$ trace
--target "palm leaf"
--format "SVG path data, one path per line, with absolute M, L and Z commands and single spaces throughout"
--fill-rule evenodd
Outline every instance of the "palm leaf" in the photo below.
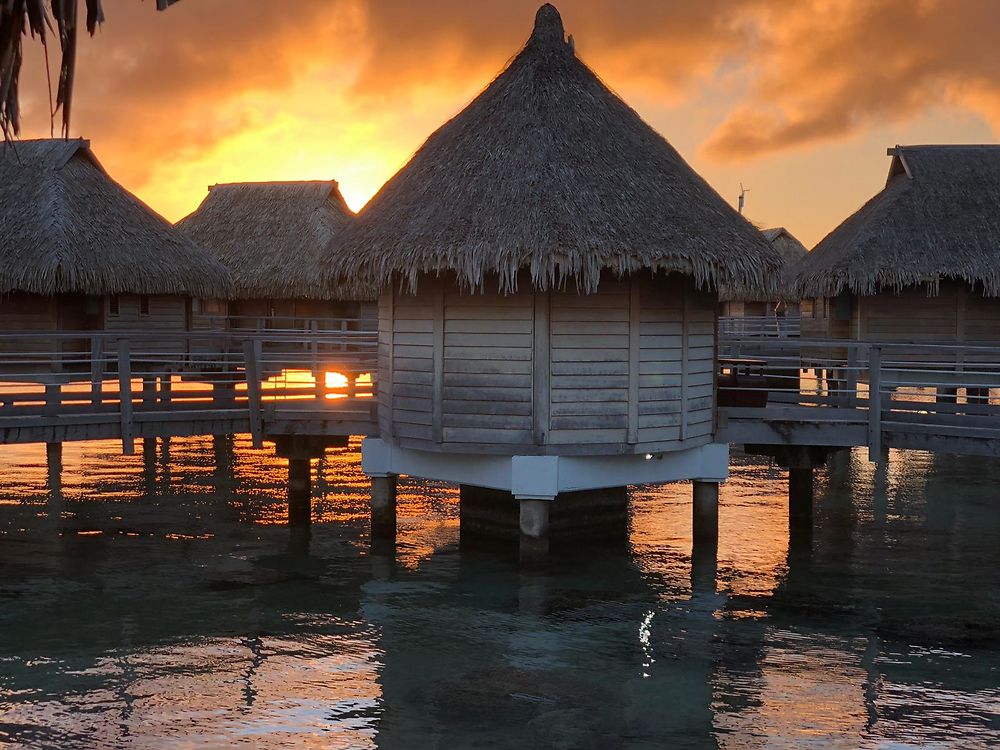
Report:
M 18 85 L 23 59 L 23 38 L 28 35 L 39 40 L 43 46 L 47 44 L 46 29 L 53 30 L 58 36 L 61 53 L 56 100 L 51 116 L 54 120 L 56 113 L 61 109 L 61 130 L 64 137 L 69 133 L 75 75 L 75 63 L 77 44 L 78 0 L 52 0 L 47 8 L 45 0 L 0 0 L 0 128 L 6 141 L 20 132 L 19 92 Z M 89 34 L 93 36 L 98 25 L 104 22 L 104 14 L 101 0 L 85 0 L 86 12 L 85 24 Z M 156 0 L 156 10 L 163 10 L 180 0 Z

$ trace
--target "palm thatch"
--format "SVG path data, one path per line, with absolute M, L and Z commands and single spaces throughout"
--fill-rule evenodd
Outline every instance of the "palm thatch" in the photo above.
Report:
M 892 158 L 886 187 L 827 236 L 794 269 L 796 287 L 803 297 L 832 297 L 844 290 L 866 296 L 887 288 L 897 290 L 908 286 L 926 284 L 930 293 L 935 294 L 942 279 L 957 279 L 981 288 L 985 296 L 1000 297 L 1000 145 L 959 146 L 898 146 L 888 151 Z
M 47 295 L 71 292 L 91 294 L 188 294 L 207 297 L 224 295 L 230 286 L 228 270 L 114 180 L 103 169 L 84 140 L 48 140 L 0 142 L 0 292 L 19 291 Z
M 23 59 L 22 40 L 25 35 L 37 36 L 45 49 L 47 66 L 47 29 L 57 32 L 61 50 L 56 103 L 50 102 L 52 119 L 61 107 L 62 113 L 62 134 L 68 137 L 75 75 L 78 16 L 78 1 L 72 0 L 0 0 L 0 128 L 6 141 L 20 130 L 19 91 L 18 87 Z M 105 21 L 101 0 L 85 0 L 86 12 L 85 26 L 92 37 L 98 25 Z M 163 10 L 180 0 L 156 0 L 157 10 Z
M 782 265 L 776 278 L 771 280 L 767 290 L 754 289 L 748 290 L 724 286 L 720 290 L 720 298 L 724 301 L 767 302 L 782 300 L 789 302 L 800 300 L 795 288 L 793 268 L 808 252 L 804 245 L 783 226 L 761 230 L 763 236 L 777 252 L 781 259 Z
M 346 204 L 335 181 L 301 181 L 225 184 L 213 186 L 197 210 L 177 224 L 177 228 L 212 253 L 232 272 L 234 282 L 233 297 L 247 299 L 373 299 L 376 291 L 358 284 L 335 286 L 324 282 L 322 277 L 331 242 L 355 217 Z
M 418 274 L 454 271 L 462 284 L 479 289 L 495 273 L 501 292 L 515 289 L 518 270 L 528 268 L 536 288 L 563 287 L 570 278 L 585 293 L 595 290 L 603 269 L 622 275 L 643 269 L 691 273 L 702 286 L 735 283 L 752 288 L 763 287 L 780 266 L 780 259 L 764 238 L 683 161 L 679 154 L 579 60 L 565 38 L 561 18 L 553 5 L 540 8 L 531 38 L 509 65 L 470 105 L 431 136 L 406 166 L 381 189 L 337 242 L 341 260 L 332 262 L 332 272 L 355 278 L 373 278 L 383 283 L 398 272 L 414 290 Z

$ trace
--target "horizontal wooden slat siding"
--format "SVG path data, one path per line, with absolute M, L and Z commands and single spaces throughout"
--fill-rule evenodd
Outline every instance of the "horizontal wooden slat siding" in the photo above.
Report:
M 639 392 L 639 443 L 676 443 L 680 448 L 692 440 L 700 444 L 712 429 L 714 401 L 715 315 L 716 300 L 714 295 L 697 290 L 691 278 L 673 274 L 648 280 L 644 284 L 640 327 L 641 337 Z
M 392 422 L 390 436 L 413 440 L 430 440 L 432 436 L 433 382 L 433 307 L 424 296 L 417 296 L 390 291 L 380 297 L 380 354 L 392 358 L 391 368 L 379 369 L 383 376 L 379 382 L 386 381 L 386 391 L 380 390 L 380 415 L 391 405 Z M 391 325 L 381 323 L 387 318 L 391 318 Z
M 966 299 L 965 320 L 965 341 L 987 341 L 993 343 L 1000 341 L 1000 298 L 986 298 L 970 293 Z
M 553 292 L 550 299 L 551 334 L 550 399 L 550 425 L 549 442 L 555 445 L 609 443 L 624 443 L 627 437 L 629 369 L 629 283 L 603 280 L 596 295 L 579 295 L 575 291 Z
M 532 430 L 514 429 L 495 429 L 479 427 L 475 428 L 455 427 L 445 427 L 444 432 L 444 441 L 452 443 L 484 443 L 500 445 L 526 445 L 532 443 Z
M 10 331 L 50 331 L 59 329 L 56 298 L 28 294 L 14 293 L 0 297 L 0 329 Z M 56 343 L 43 337 L 37 337 L 30 339 L 10 339 L 0 342 L 0 352 L 48 353 L 57 349 Z
M 897 294 L 889 292 L 873 296 L 862 297 L 860 301 L 861 335 L 864 339 L 889 341 L 956 340 L 958 333 L 958 298 L 954 286 L 942 286 L 940 295 L 929 297 L 923 286 L 906 288 Z
M 466 443 L 487 442 L 500 444 L 531 443 L 532 345 L 532 296 L 529 292 L 510 295 L 460 293 L 456 288 L 446 288 L 444 314 L 444 348 L 442 401 L 443 439 L 446 443 Z M 484 434 L 495 435 L 493 439 L 482 440 Z

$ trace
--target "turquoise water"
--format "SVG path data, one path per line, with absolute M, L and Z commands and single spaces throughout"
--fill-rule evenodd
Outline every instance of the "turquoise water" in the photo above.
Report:
M 367 535 L 367 493 L 356 447 L 329 451 L 315 471 L 315 523 L 308 539 L 283 527 L 283 461 L 239 438 L 232 452 L 204 438 L 161 445 L 155 455 L 122 457 L 115 442 L 66 445 L 61 489 L 47 487 L 44 449 L 4 447 L 0 457 L 0 744 L 29 748 L 469 748 L 993 748 L 1000 739 L 1000 462 L 893 452 L 887 474 L 877 477 L 859 454 L 818 476 L 815 533 L 789 538 L 782 471 L 751 459 L 737 459 L 723 492 L 718 565 L 690 564 L 689 488 L 682 485 L 634 490 L 628 545 L 566 551 L 545 568 L 522 568 L 510 553 L 461 545 L 456 490 L 447 486 L 401 481 L 396 549 L 372 548 Z

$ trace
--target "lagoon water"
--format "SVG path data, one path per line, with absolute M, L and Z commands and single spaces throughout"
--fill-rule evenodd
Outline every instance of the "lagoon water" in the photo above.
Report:
M 4 446 L 0 467 L 0 745 L 29 748 L 805 748 L 994 748 L 1000 738 L 1000 461 L 893 452 L 887 473 L 876 477 L 861 453 L 819 474 L 813 536 L 788 535 L 784 472 L 756 459 L 734 459 L 733 477 L 723 490 L 717 568 L 691 563 L 689 486 L 634 489 L 628 539 L 620 544 L 563 551 L 545 568 L 523 568 L 509 551 L 460 543 L 457 492 L 449 486 L 401 481 L 396 549 L 372 548 L 367 533 L 367 484 L 360 472 L 358 446 L 329 451 L 319 464 L 314 488 L 316 521 L 308 539 L 284 527 L 283 461 L 238 437 L 232 450 L 206 439 L 174 440 L 154 454 L 121 457 L 118 443 L 66 444 L 61 488 L 48 488 L 43 448 Z

